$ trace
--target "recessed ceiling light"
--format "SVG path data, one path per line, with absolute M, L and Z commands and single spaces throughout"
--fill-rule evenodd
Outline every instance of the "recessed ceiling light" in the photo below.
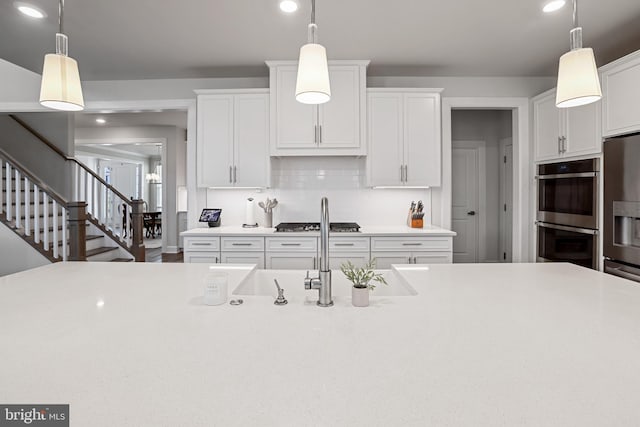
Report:
M 280 10 L 286 13 L 292 13 L 298 10 L 299 6 L 299 4 L 298 0 L 279 0 L 279 4 Z
M 45 18 L 47 16 L 45 12 L 41 9 L 33 5 L 27 3 L 21 2 L 15 2 L 14 5 L 21 13 L 32 18 L 41 19 Z
M 106 122 L 107 121 L 103 118 L 96 118 L 96 123 L 101 124 L 105 124 Z
M 548 13 L 550 13 L 556 11 L 560 9 L 565 5 L 566 1 L 564 0 L 551 0 L 546 3 L 543 8 L 543 12 Z

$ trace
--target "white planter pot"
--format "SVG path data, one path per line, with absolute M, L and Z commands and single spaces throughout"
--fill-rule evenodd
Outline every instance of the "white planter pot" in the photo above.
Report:
M 369 295 L 370 291 L 369 288 L 360 288 L 352 287 L 352 305 L 356 307 L 365 307 L 369 306 Z

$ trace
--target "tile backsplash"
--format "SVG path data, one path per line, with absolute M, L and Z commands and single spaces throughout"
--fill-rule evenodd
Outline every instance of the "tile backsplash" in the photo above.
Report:
M 199 207 L 222 208 L 222 225 L 241 225 L 245 221 L 246 199 L 250 197 L 255 198 L 255 218 L 261 226 L 263 222 L 263 210 L 256 204 L 268 198 L 277 198 L 279 204 L 273 211 L 273 225 L 283 222 L 318 222 L 320 215 L 320 199 L 325 195 L 329 200 L 330 220 L 334 222 L 356 221 L 362 226 L 392 226 L 405 224 L 407 212 L 411 201 L 423 200 L 425 207 L 425 223 L 431 223 L 431 191 L 427 189 L 373 189 L 366 187 L 366 171 L 364 158 L 344 157 L 286 157 L 272 160 L 272 188 L 264 190 L 207 189 L 206 206 Z

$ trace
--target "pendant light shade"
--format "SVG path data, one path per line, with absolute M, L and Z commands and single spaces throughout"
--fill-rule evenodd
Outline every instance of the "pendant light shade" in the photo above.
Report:
M 312 5 L 311 22 L 308 27 L 308 43 L 301 47 L 299 57 L 295 96 L 297 101 L 306 104 L 320 104 L 328 102 L 331 97 L 330 83 L 326 50 L 323 46 L 317 43 L 317 26 L 315 22 L 315 0 L 311 0 Z
M 60 29 L 56 36 L 56 54 L 45 54 L 41 84 L 40 99 L 40 104 L 51 109 L 67 111 L 79 111 L 84 109 L 84 103 L 77 61 L 68 56 L 68 38 L 63 32 L 64 0 L 59 0 L 59 25 Z
M 556 106 L 560 108 L 574 107 L 591 103 L 600 100 L 602 96 L 598 73 L 592 48 L 580 48 L 568 52 L 561 56 L 559 63 L 558 80 L 556 96 Z
M 570 51 L 561 56 L 559 62 L 558 77 L 556 93 L 556 107 L 561 108 L 569 108 L 588 104 L 600 100 L 602 95 L 598 73 L 592 48 L 582 48 L 582 28 L 578 26 L 577 0 L 573 0 L 573 28 L 570 32 Z
M 306 104 L 321 104 L 329 101 L 331 96 L 326 50 L 322 45 L 314 43 L 309 43 L 302 46 L 300 50 L 296 88 L 296 101 Z

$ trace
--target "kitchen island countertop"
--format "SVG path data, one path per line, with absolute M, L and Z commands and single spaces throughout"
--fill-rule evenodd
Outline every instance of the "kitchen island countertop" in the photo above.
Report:
M 640 424 L 640 286 L 633 282 L 568 264 L 411 265 L 398 268 L 402 276 L 417 292 L 416 296 L 384 297 L 371 293 L 371 307 L 353 308 L 348 297 L 336 297 L 335 307 L 321 308 L 292 299 L 287 306 L 275 306 L 271 296 L 243 296 L 244 305 L 202 306 L 203 278 L 210 266 L 198 264 L 88 263 L 59 263 L 0 278 L 0 403 L 69 403 L 72 426 L 423 426 L 427 425 L 634 426 Z M 248 266 L 226 266 L 233 287 L 252 271 Z

